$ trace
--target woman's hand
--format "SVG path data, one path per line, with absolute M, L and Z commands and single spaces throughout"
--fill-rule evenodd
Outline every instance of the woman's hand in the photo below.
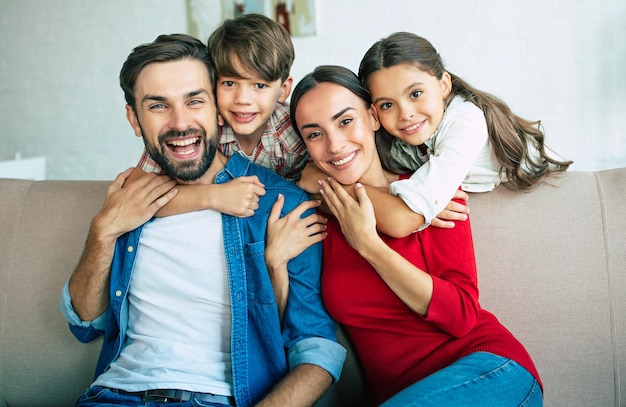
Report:
M 320 205 L 319 201 L 304 201 L 281 219 L 280 214 L 284 204 L 284 198 L 281 193 L 273 206 L 268 219 L 265 253 L 265 259 L 273 289 L 281 321 L 286 304 L 289 290 L 289 281 L 287 263 L 312 245 L 321 241 L 326 237 L 326 225 L 327 219 L 317 214 L 313 214 L 301 219 L 303 213 Z
M 327 178 L 329 181 L 320 181 L 322 195 L 326 204 L 331 212 L 337 219 L 340 223 L 342 232 L 351 246 L 361 253 L 373 244 L 382 242 L 376 230 L 376 219 L 373 206 L 363 186 L 359 183 L 355 184 L 354 189 L 356 199 L 352 197 L 344 189 L 342 185 L 332 178 Z

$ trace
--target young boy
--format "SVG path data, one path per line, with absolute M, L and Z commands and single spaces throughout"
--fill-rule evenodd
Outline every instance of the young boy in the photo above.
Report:
M 297 181 L 308 158 L 306 147 L 292 126 L 288 108 L 283 104 L 291 92 L 293 80 L 289 73 L 296 54 L 288 32 L 274 20 L 259 14 L 247 14 L 234 19 L 227 20 L 210 35 L 208 48 L 217 70 L 216 96 L 219 115 L 219 149 L 228 157 L 236 153 L 242 154 L 255 163 L 271 170 L 291 181 Z M 190 209 L 212 208 L 236 216 L 251 216 L 254 210 L 254 199 L 264 193 L 263 185 L 256 180 L 245 178 L 225 184 L 211 193 L 196 191 L 189 187 L 179 188 L 179 196 L 158 213 L 164 215 L 181 212 L 175 207 Z M 145 151 L 137 166 L 146 172 L 161 172 L 161 168 Z

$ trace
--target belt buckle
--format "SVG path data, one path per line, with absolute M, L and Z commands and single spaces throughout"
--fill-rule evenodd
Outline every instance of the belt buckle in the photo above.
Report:
M 144 402 L 155 402 L 162 403 L 183 401 L 179 395 L 177 391 L 151 390 L 146 390 L 143 395 L 142 398 Z

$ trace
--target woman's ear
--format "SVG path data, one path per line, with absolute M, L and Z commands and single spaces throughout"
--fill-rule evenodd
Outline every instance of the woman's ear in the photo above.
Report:
M 137 137 L 142 137 L 142 133 L 140 124 L 139 124 L 137 116 L 135 111 L 128 103 L 126 106 L 126 117 L 128 121 L 133 129 L 134 132 Z
M 381 126 L 378 116 L 377 110 L 373 104 L 370 107 L 369 111 L 372 118 L 372 127 L 373 131 L 377 131 Z
M 446 100 L 450 95 L 452 90 L 451 75 L 446 71 L 445 70 L 440 81 L 441 88 L 443 96 L 443 99 Z

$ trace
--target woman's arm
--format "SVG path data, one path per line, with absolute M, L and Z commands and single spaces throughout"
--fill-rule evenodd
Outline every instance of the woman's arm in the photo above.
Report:
M 355 188 L 356 200 L 345 192 L 332 178 L 329 183 L 325 182 L 322 189 L 325 201 L 340 223 L 342 232 L 349 244 L 363 256 L 377 272 L 389 287 L 410 309 L 423 316 L 429 322 L 455 336 L 465 335 L 476 323 L 479 307 L 475 260 L 469 222 L 465 222 L 454 229 L 433 228 L 419 233 L 421 248 L 415 247 L 423 252 L 428 267 L 428 272 L 415 266 L 390 247 L 378 236 L 372 204 L 364 188 L 358 184 Z
M 320 201 L 307 201 L 303 202 L 290 212 L 280 218 L 280 214 L 284 204 L 284 196 L 279 194 L 278 198 L 273 206 L 268 219 L 265 253 L 265 259 L 278 308 L 280 320 L 282 320 L 289 292 L 289 278 L 287 266 L 288 262 L 299 255 L 310 246 L 323 240 L 326 236 L 326 219 L 317 213 L 302 218 L 303 213 L 320 205 Z

